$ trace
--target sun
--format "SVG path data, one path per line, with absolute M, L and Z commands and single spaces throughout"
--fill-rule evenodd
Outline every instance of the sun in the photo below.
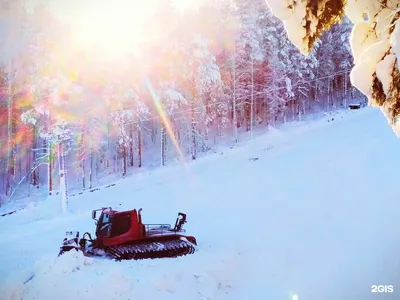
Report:
M 151 28 L 147 28 L 151 22 L 157 22 L 158 20 L 151 17 L 157 10 L 161 2 L 166 0 L 103 0 L 99 1 L 95 0 L 73 0 L 78 2 L 74 5 L 79 6 L 69 18 L 68 23 L 71 25 L 73 46 L 76 49 L 85 51 L 95 58 L 100 58 L 104 60 L 115 59 L 140 52 L 141 44 L 152 39 L 157 38 L 157 34 L 152 33 Z M 190 10 L 197 10 L 205 0 L 169 0 L 174 9 L 182 14 Z
M 95 3 L 83 9 L 79 16 L 75 16 L 72 23 L 72 30 L 76 47 L 82 50 L 85 50 L 105 59 L 115 58 L 134 53 L 138 51 L 138 45 L 146 39 L 145 21 L 149 18 L 154 8 L 154 2 L 150 0 L 146 1 L 132 0 L 111 0 Z
M 202 1 L 205 1 L 203 0 L 171 0 L 171 4 L 174 8 L 176 10 L 181 13 L 184 13 L 189 10 L 198 9 Z

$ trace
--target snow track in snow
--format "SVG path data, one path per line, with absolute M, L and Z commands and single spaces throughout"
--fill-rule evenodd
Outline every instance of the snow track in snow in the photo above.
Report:
M 75 299 L 144 299 L 161 300 L 177 299 L 228 300 L 259 299 L 292 300 L 292 295 L 297 294 L 299 300 L 349 300 L 400 299 L 400 196 L 398 181 L 400 143 L 388 126 L 386 120 L 377 109 L 366 108 L 361 110 L 346 112 L 332 122 L 325 120 L 293 126 L 284 130 L 272 130 L 268 133 L 230 149 L 224 149 L 223 155 L 216 154 L 188 164 L 187 168 L 180 166 L 168 167 L 155 171 L 150 175 L 133 177 L 122 180 L 113 188 L 70 198 L 70 212 L 57 216 L 58 198 L 53 197 L 0 220 L 0 300 L 21 299 L 25 300 L 50 299 L 64 300 Z M 173 223 L 178 212 L 187 212 L 186 233 L 197 238 L 198 250 L 192 255 L 177 258 L 118 262 L 102 259 L 92 259 L 73 252 L 57 257 L 65 230 L 94 231 L 95 227 L 91 215 L 91 210 L 102 206 L 112 206 L 119 210 L 143 207 L 143 223 Z M 370 292 L 373 284 L 394 285 L 394 293 L 379 295 Z M 257 157 L 257 162 L 248 160 Z

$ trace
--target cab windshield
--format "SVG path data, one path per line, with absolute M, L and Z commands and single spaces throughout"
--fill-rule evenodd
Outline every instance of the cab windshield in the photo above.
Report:
M 99 219 L 97 226 L 96 235 L 98 238 L 101 237 L 109 237 L 111 233 L 111 221 L 112 217 L 107 213 L 103 213 Z

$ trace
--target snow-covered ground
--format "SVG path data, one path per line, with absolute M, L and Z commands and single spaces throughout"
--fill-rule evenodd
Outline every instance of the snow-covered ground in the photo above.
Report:
M 251 141 L 244 142 L 232 149 L 222 149 L 217 153 L 188 164 L 172 166 L 136 175 L 118 182 L 116 186 L 70 198 L 70 211 L 62 216 L 57 214 L 58 198 L 49 198 L 44 202 L 37 201 L 15 214 L 0 218 L 0 300 L 57 299 L 141 299 L 145 300 L 192 299 L 255 299 L 292 300 L 296 294 L 299 300 L 339 300 L 400 299 L 400 192 L 398 179 L 400 143 L 391 130 L 385 118 L 377 109 L 366 108 L 336 115 L 332 121 L 323 120 L 299 124 L 280 130 L 273 129 Z M 179 210 L 188 214 L 187 231 L 198 239 L 198 252 L 183 258 L 117 262 L 84 258 L 71 252 L 57 258 L 59 247 L 66 230 L 94 231 L 91 210 L 103 206 L 112 206 L 120 209 L 143 208 L 144 223 L 173 223 Z M 394 292 L 385 294 L 371 293 L 371 285 L 394 285 Z

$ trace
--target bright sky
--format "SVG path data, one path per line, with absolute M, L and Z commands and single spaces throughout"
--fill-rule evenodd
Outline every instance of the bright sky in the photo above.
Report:
M 105 58 L 114 58 L 123 55 L 137 52 L 137 45 L 146 38 L 146 31 L 143 27 L 144 22 L 154 10 L 156 0 L 71 0 L 53 0 L 51 4 L 53 10 L 57 16 L 71 25 L 76 41 L 78 47 L 90 50 L 94 48 Z
M 70 20 L 75 18 L 83 12 L 87 13 L 93 10 L 93 13 L 96 9 L 96 7 L 112 7 L 123 6 L 124 8 L 129 7 L 135 7 L 138 12 L 140 11 L 139 17 L 146 16 L 147 13 L 153 9 L 157 2 L 160 2 L 160 0 L 99 0 L 47 0 L 48 1 L 40 0 L 27 0 L 31 7 L 42 2 L 49 4 L 57 15 L 64 19 L 68 19 Z M 194 8 L 200 3 L 205 1 L 203 0 L 170 0 L 173 6 L 179 11 L 185 11 L 185 10 Z
M 118 57 L 136 51 L 137 44 L 148 39 L 149 33 L 145 28 L 144 23 L 149 16 L 153 13 L 158 2 L 167 0 L 56 0 L 51 0 L 45 4 L 50 4 L 52 11 L 60 18 L 70 24 L 75 32 L 76 41 L 80 48 L 101 50 L 101 55 L 105 57 Z M 203 0 L 171 0 L 174 7 L 180 12 L 194 8 Z M 33 6 L 42 0 L 29 0 Z
M 121 4 L 138 6 L 138 5 L 143 7 L 143 3 L 147 3 L 146 4 L 151 2 L 155 3 L 155 0 L 148 0 L 144 1 L 140 0 L 133 0 L 129 1 L 125 0 L 78 0 L 46 0 L 27 0 L 29 7 L 33 7 L 40 3 L 44 3 L 50 6 L 54 12 L 56 12 L 59 17 L 70 19 L 76 17 L 76 14 L 82 12 L 87 12 L 98 7 L 113 6 L 117 6 Z

